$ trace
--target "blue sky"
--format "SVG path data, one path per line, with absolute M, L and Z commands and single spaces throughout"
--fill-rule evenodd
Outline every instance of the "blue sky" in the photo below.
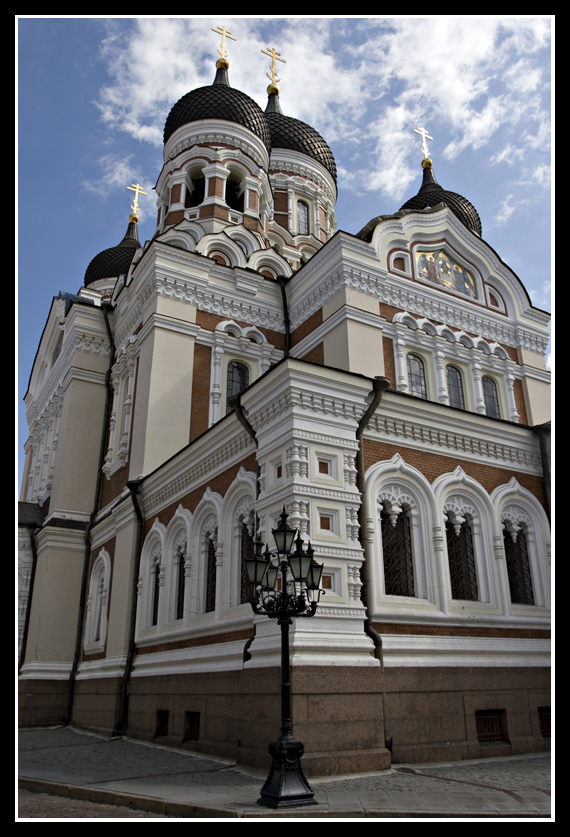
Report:
M 126 187 L 139 181 L 149 194 L 140 198 L 140 241 L 153 237 L 156 214 L 154 186 L 162 165 L 162 130 L 170 108 L 186 91 L 213 82 L 220 38 L 210 28 L 225 25 L 238 40 L 228 42 L 230 83 L 265 107 L 269 60 L 260 50 L 275 46 L 287 63 L 278 64 L 283 112 L 310 123 L 328 140 L 340 170 L 336 227 L 355 234 L 375 215 L 392 213 L 417 191 L 421 183 L 421 141 L 413 129 L 423 124 L 434 139 L 428 143 L 436 177 L 443 187 L 468 197 L 481 215 L 484 237 L 522 280 L 536 306 L 550 311 L 551 17 L 453 16 L 347 18 L 71 17 L 17 17 L 18 80 L 18 362 L 19 452 L 27 436 L 23 398 L 37 347 L 53 297 L 61 291 L 78 292 L 88 263 L 98 252 L 119 242 L 126 231 L 132 194 Z

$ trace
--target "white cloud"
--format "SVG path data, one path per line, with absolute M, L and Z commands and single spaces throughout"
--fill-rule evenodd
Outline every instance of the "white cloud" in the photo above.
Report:
M 144 220 L 146 213 L 154 211 L 153 184 L 149 181 L 144 179 L 143 175 L 131 161 L 133 154 L 125 157 L 110 154 L 102 157 L 97 161 L 102 169 L 102 176 L 94 181 L 85 181 L 81 184 L 86 190 L 102 198 L 106 198 L 112 193 L 119 190 L 124 194 L 124 190 L 130 185 L 134 185 L 138 183 L 150 198 L 140 197 L 138 213 L 140 219 Z M 130 192 L 131 201 L 134 197 L 134 192 Z
M 540 289 L 530 288 L 529 292 L 532 301 L 534 305 L 544 310 L 550 311 L 552 299 L 551 294 L 551 281 L 547 279 L 543 281 Z
M 366 191 L 376 188 L 392 199 L 400 199 L 417 179 L 421 151 L 412 129 L 421 123 L 431 131 L 434 163 L 443 158 L 452 161 L 469 149 L 483 151 L 488 145 L 488 163 L 517 162 L 532 150 L 534 165 L 543 172 L 550 128 L 543 98 L 548 86 L 550 19 L 455 15 L 438 17 L 364 18 L 234 18 L 224 23 L 238 40 L 228 42 L 231 84 L 247 93 L 265 108 L 269 59 L 260 51 L 274 45 L 288 63 L 277 65 L 281 83 L 281 103 L 285 112 L 314 126 L 347 162 L 357 150 L 359 169 L 348 178 L 349 188 Z M 127 28 L 112 20 L 100 54 L 109 71 L 110 83 L 101 89 L 97 104 L 105 125 L 160 147 L 165 119 L 175 101 L 194 87 L 212 84 L 220 37 L 210 30 L 220 24 L 216 18 L 135 18 Z M 503 224 L 515 209 L 506 199 L 497 221 Z M 510 200 L 518 200 L 515 184 Z M 499 133 L 502 152 L 495 148 Z

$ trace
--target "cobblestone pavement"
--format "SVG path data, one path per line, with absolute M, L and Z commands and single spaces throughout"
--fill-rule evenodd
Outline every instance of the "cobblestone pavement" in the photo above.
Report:
M 109 805 L 96 803 L 85 800 L 78 800 L 55 796 L 43 793 L 36 793 L 23 789 L 18 789 L 18 819 L 41 818 L 52 818 L 57 819 L 68 818 L 75 819 L 84 818 L 93 819 L 106 818 L 115 819 L 148 818 L 167 818 L 166 815 L 131 809 L 124 806 Z
M 19 761 L 20 789 L 19 818 L 158 818 L 213 819 L 285 817 L 338 818 L 497 818 L 550 817 L 550 754 L 545 753 L 444 764 L 414 765 L 394 765 L 391 770 L 366 775 L 310 780 L 318 805 L 292 811 L 269 811 L 255 804 L 265 777 L 237 768 L 234 762 L 126 739 L 107 739 L 68 728 L 22 730 L 20 734 Z

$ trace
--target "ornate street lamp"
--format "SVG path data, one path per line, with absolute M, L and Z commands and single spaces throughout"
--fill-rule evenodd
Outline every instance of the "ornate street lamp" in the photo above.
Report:
M 316 803 L 313 793 L 303 773 L 300 762 L 304 749 L 302 744 L 294 739 L 292 732 L 289 645 L 289 627 L 292 623 L 292 617 L 311 617 L 315 614 L 322 591 L 320 587 L 323 566 L 314 561 L 310 541 L 305 551 L 301 536 L 295 538 L 296 530 L 286 525 L 288 516 L 283 506 L 280 524 L 277 529 L 272 529 L 277 549 L 276 553 L 270 554 L 268 547 L 262 555 L 263 545 L 260 539 L 256 540 L 254 556 L 248 562 L 249 581 L 256 586 L 257 594 L 250 602 L 255 613 L 276 619 L 281 628 L 281 733 L 277 742 L 270 744 L 269 751 L 273 760 L 270 772 L 261 792 L 258 804 L 274 808 L 290 807 Z M 294 542 L 296 551 L 290 553 Z M 277 564 L 271 562 L 273 558 L 277 558 Z M 279 574 L 281 585 L 277 585 Z

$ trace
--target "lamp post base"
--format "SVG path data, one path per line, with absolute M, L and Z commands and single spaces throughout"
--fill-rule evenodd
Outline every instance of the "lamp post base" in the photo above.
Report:
M 269 751 L 273 759 L 272 767 L 257 803 L 266 807 L 277 808 L 293 807 L 314 804 L 318 804 L 301 768 L 300 760 L 304 751 L 303 743 L 298 742 L 290 735 L 282 735 L 277 742 L 270 744 Z

